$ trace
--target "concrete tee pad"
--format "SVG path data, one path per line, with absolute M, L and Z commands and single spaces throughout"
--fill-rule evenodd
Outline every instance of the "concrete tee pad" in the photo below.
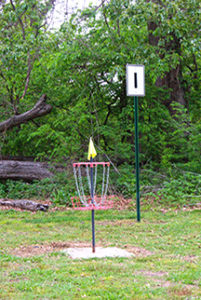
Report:
M 96 258 L 115 257 L 131 257 L 134 255 L 129 252 L 125 250 L 119 248 L 113 247 L 101 248 L 103 247 L 96 247 L 95 252 L 96 253 L 92 253 L 92 248 L 86 247 L 82 248 L 71 248 L 63 249 L 62 252 L 68 255 L 73 259 L 83 259 Z

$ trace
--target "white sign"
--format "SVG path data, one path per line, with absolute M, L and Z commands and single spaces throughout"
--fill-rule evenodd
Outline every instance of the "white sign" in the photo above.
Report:
M 126 67 L 126 74 L 127 92 L 127 96 L 145 96 L 145 78 L 144 65 L 139 65 L 127 64 Z

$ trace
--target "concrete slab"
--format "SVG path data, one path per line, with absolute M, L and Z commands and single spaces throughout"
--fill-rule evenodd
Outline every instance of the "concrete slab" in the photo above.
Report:
M 63 249 L 62 252 L 68 255 L 73 259 L 83 259 L 96 258 L 115 257 L 131 257 L 134 255 L 129 252 L 125 250 L 115 247 L 110 247 L 104 248 L 100 247 L 96 247 L 96 249 L 95 253 L 92 253 L 92 248 L 85 247 L 83 248 L 71 248 Z

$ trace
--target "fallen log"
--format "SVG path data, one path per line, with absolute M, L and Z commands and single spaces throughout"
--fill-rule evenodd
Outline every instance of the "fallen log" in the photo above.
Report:
M 23 210 L 36 211 L 42 211 L 46 212 L 48 210 L 49 206 L 48 204 L 43 204 L 28 200 L 20 199 L 22 200 L 16 200 L 0 199 L 0 205 L 23 209 Z
M 0 179 L 10 179 L 17 180 L 19 179 L 27 181 L 39 180 L 44 178 L 48 178 L 53 176 L 53 174 L 49 169 L 49 165 L 46 163 L 35 162 L 27 161 L 19 161 L 5 160 L 1 160 L 0 163 Z

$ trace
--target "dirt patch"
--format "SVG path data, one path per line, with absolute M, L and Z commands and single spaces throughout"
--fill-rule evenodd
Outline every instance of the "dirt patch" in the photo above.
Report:
M 135 207 L 135 202 L 132 198 L 126 199 L 120 196 L 116 196 L 114 199 L 113 205 L 113 209 L 121 210 L 128 209 L 134 209 Z M 40 200 L 30 199 L 37 203 L 44 204 L 48 204 L 49 206 L 48 212 L 61 211 L 67 211 L 72 209 L 71 207 L 65 206 L 61 206 L 57 207 L 53 206 L 53 203 L 48 199 L 44 201 L 45 200 Z M 197 204 L 186 206 L 188 205 L 181 207 L 182 208 L 176 210 L 176 212 L 181 210 L 186 211 L 201 210 L 201 203 L 197 203 Z M 24 209 L 17 208 L 10 206 L 5 206 L 0 205 L 0 210 L 7 210 L 24 211 Z M 166 213 L 172 210 L 170 209 L 172 208 L 167 209 L 161 208 L 161 212 Z M 165 221 L 157 221 L 162 223 Z M 12 199 L 8 199 L 6 200 L 11 200 L 12 202 Z M 35 213 L 37 212 L 33 212 L 31 213 Z M 142 204 L 140 205 L 143 205 L 143 201 Z M 145 220 L 144 220 L 145 222 L 147 221 Z
M 156 272 L 144 270 L 141 270 L 137 271 L 137 274 L 142 274 L 147 277 L 160 277 L 167 276 L 168 274 L 168 272 L 160 271 Z
M 91 244 L 86 242 L 55 242 L 51 243 L 51 244 L 54 249 L 60 249 L 58 250 L 65 248 L 79 247 L 77 248 L 85 247 L 90 247 Z
M 11 253 L 13 255 L 20 257 L 27 257 L 38 256 L 49 253 L 54 252 L 60 251 L 61 249 L 73 247 L 90 247 L 90 245 L 89 243 L 77 242 L 78 243 L 70 242 L 66 242 L 68 243 L 62 242 L 54 242 L 50 244 L 38 244 L 25 246 L 21 246 L 18 248 L 14 249 Z
M 112 220 L 108 221 L 96 221 L 96 223 L 102 226 L 111 226 L 115 225 L 120 226 L 132 226 L 136 225 L 136 221 L 130 220 L 126 220 L 127 219 L 123 220 L 119 220 L 111 221 Z
M 196 263 L 198 258 L 198 257 L 194 255 L 191 255 L 187 256 L 181 257 L 181 259 L 191 263 Z
M 130 252 L 134 254 L 135 257 L 146 257 L 154 254 L 150 251 L 144 248 L 136 247 L 129 245 L 124 245 L 124 248 Z
M 201 210 L 201 202 L 196 204 L 192 205 L 187 206 L 189 205 L 187 205 L 182 208 L 183 211 L 190 211 L 197 210 Z
M 133 199 L 126 199 L 122 197 L 115 196 L 111 196 L 112 202 L 112 209 L 121 210 L 134 208 L 135 204 Z M 64 207 L 66 206 L 60 207 L 53 207 L 53 206 L 49 208 L 49 211 L 64 211 L 74 209 L 71 207 Z M 110 199 L 108 196 L 108 200 Z
M 174 287 L 169 292 L 171 298 L 174 299 L 171 297 L 175 297 L 173 298 L 177 297 L 175 296 L 182 297 L 183 300 L 183 297 L 187 296 L 191 296 L 192 295 L 192 291 L 187 287 L 185 286 L 179 289 Z M 190 298 L 186 298 L 184 299 L 188 299 Z M 194 299 L 196 299 L 195 297 Z
M 146 277 L 148 282 L 146 286 L 150 286 L 150 281 L 156 284 L 156 288 L 165 287 L 163 288 L 168 288 L 168 292 L 172 295 L 171 299 L 172 299 L 176 296 L 174 295 L 181 296 L 187 296 L 192 295 L 192 290 L 196 290 L 200 288 L 199 287 L 195 285 L 191 285 L 179 283 L 180 287 L 176 286 L 176 283 L 165 279 L 166 278 L 163 278 L 168 276 L 168 272 L 164 271 L 157 271 L 157 272 L 146 270 L 137 270 L 134 275 L 140 275 L 140 274 L 144 277 Z
M 42 254 L 52 252 L 52 248 L 51 245 L 40 245 L 36 244 L 36 245 L 25 246 L 21 246 L 18 248 L 14 249 L 11 253 L 13 255 L 20 257 L 28 257 L 42 255 Z
M 149 280 L 155 283 L 156 285 L 156 287 L 162 287 L 167 288 L 175 285 L 173 283 L 169 281 L 164 279 L 163 277 L 168 275 L 168 272 L 163 271 L 159 271 L 155 272 L 146 270 L 138 270 L 140 271 L 136 271 L 135 275 L 142 275 L 142 276 L 147 278 L 148 284 L 147 283 L 148 287 L 150 285 Z
M 13 255 L 26 258 L 26 257 L 39 256 L 45 254 L 47 254 L 53 252 L 57 252 L 63 249 L 68 248 L 76 248 L 91 247 L 91 243 L 81 242 L 53 242 L 49 244 L 37 244 L 33 245 L 21 246 L 18 248 L 14 249 L 11 253 Z M 136 257 L 146 257 L 153 254 L 149 251 L 143 248 L 139 248 L 128 245 L 123 246 L 128 252 L 132 253 Z M 99 243 L 97 243 L 96 247 L 104 247 Z M 105 245 L 104 245 L 105 248 L 107 246 Z
M 126 209 L 133 208 L 134 204 L 135 206 L 133 199 L 126 199 L 122 197 L 117 197 L 119 196 L 115 197 L 114 196 L 113 205 L 113 209 L 121 210 Z M 71 207 L 65 206 L 60 206 L 58 207 L 54 206 L 52 202 L 48 199 L 44 201 L 45 200 L 38 200 L 32 199 L 32 201 L 33 201 L 40 204 L 45 204 L 49 205 L 49 209 L 48 210 L 49 212 L 60 211 L 67 211 L 72 209 Z M 19 211 L 23 211 L 26 209 L 17 208 L 12 206 L 6 205 L 0 205 L 0 210 L 12 210 Z M 11 199 L 6 199 L 11 201 L 13 200 Z M 34 213 L 38 212 L 36 211 L 37 212 L 32 212 Z M 1 200 L 3 200 L 2 198 Z
M 21 211 L 25 211 L 19 208 L 15 208 L 10 206 L 0 206 L 0 210 L 2 211 L 6 210 L 4 211 L 9 210 Z
M 132 198 L 126 199 L 122 197 L 118 197 L 117 197 L 115 202 L 114 200 L 114 209 L 122 210 L 125 209 L 130 209 L 135 207 L 135 203 L 133 199 Z

